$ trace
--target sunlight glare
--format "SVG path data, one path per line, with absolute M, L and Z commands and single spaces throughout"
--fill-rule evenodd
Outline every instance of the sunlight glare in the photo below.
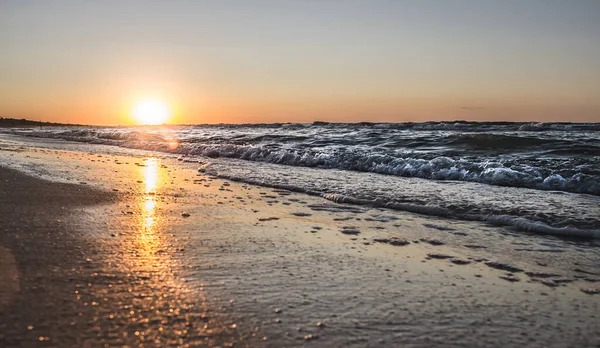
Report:
M 136 103 L 133 109 L 132 113 L 135 119 L 139 124 L 148 125 L 157 125 L 165 123 L 169 118 L 171 116 L 171 112 L 168 105 L 164 101 L 157 99 L 145 99 Z

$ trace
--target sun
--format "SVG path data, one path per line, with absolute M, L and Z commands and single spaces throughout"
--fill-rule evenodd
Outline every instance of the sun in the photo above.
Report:
M 134 106 L 132 112 L 134 118 L 139 124 L 148 125 L 155 125 L 164 124 L 168 120 L 171 115 L 171 112 L 168 105 L 164 101 L 157 99 L 144 99 L 137 102 Z

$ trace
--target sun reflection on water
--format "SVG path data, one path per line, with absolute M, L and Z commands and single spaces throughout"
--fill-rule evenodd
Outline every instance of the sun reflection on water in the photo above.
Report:
M 141 251 L 145 257 L 149 257 L 153 256 L 160 246 L 160 239 L 157 230 L 158 216 L 156 213 L 157 202 L 156 191 L 160 181 L 159 160 L 154 158 L 147 159 L 144 167 L 141 167 L 142 180 L 144 185 L 144 190 L 141 202 L 141 224 L 139 242 Z
M 159 175 L 159 168 L 158 159 L 154 158 L 147 158 L 145 167 L 141 167 L 142 169 L 143 180 L 145 185 L 146 194 L 152 194 L 156 188 L 158 183 Z

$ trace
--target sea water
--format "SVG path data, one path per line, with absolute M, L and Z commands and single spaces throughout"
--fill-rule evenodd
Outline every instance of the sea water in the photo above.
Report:
M 51 138 L 176 154 L 187 160 L 199 162 L 199 170 L 228 179 L 322 196 L 333 201 L 401 210 L 423 214 L 509 226 L 517 230 L 571 237 L 600 238 L 600 124 L 547 123 L 473 122 L 383 123 L 334 123 L 316 122 L 312 124 L 195 125 L 139 127 L 65 127 L 38 129 L 13 129 L 1 131 L 31 137 Z

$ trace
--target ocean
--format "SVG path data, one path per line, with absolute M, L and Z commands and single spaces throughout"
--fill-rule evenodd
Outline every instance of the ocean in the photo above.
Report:
M 125 127 L 63 127 L 36 129 L 5 129 L 0 132 L 38 138 L 47 138 L 146 150 L 177 155 L 182 161 L 198 163 L 198 170 L 226 179 L 320 196 L 332 201 L 400 210 L 422 214 L 510 227 L 522 232 L 558 235 L 564 237 L 600 239 L 600 124 L 555 123 L 459 122 L 398 123 L 344 123 L 282 124 L 202 125 Z

